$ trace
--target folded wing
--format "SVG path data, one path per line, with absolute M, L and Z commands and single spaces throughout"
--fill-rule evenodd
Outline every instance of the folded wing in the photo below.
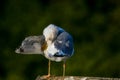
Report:
M 74 52 L 73 45 L 73 40 L 72 36 L 68 33 L 66 32 L 62 32 L 57 38 L 54 43 L 55 48 L 59 51 L 53 55 L 56 57 L 63 57 L 67 56 L 68 57 L 72 56 L 73 52 Z

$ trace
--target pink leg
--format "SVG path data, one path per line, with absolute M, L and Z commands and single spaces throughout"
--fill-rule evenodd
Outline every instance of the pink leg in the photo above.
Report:
M 64 60 L 63 65 L 63 79 L 65 75 L 65 71 L 66 65 Z
M 42 76 L 42 79 L 47 79 L 51 76 L 50 73 L 50 69 L 51 61 L 49 59 L 48 64 L 48 75 L 46 75 Z
M 51 61 L 49 59 L 48 66 L 48 76 L 50 76 L 50 66 L 51 68 L 50 64 L 51 66 Z

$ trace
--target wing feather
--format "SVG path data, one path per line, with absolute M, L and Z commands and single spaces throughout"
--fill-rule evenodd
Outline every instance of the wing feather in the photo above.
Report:
M 72 36 L 68 33 L 66 32 L 62 32 L 57 38 L 54 43 L 55 48 L 59 50 L 59 52 L 58 52 L 53 56 L 57 56 L 55 57 L 59 56 L 63 57 L 64 56 L 72 56 L 74 50 L 73 47 L 73 40 Z

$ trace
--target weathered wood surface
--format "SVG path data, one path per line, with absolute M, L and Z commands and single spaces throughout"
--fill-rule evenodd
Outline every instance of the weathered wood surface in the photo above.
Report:
M 43 77 L 41 76 L 36 76 L 38 77 L 34 80 L 116 80 L 120 80 L 120 78 L 111 78 L 97 77 L 89 77 L 75 76 L 65 76 L 64 79 L 62 78 L 64 77 L 58 76 L 53 76 L 47 79 L 43 79 Z

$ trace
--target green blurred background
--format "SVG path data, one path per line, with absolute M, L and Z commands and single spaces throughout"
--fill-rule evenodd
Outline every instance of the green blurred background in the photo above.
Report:
M 74 44 L 75 50 L 74 54 L 71 58 L 67 60 L 66 67 L 66 75 L 82 76 L 113 77 L 120 77 L 120 0 L 0 0 L 0 45 L 1 43 L 0 50 L 0 80 L 35 80 L 35 78 L 39 75 L 43 75 L 47 74 L 47 63 L 49 61 L 42 56 L 40 55 L 23 55 L 17 54 L 15 53 L 15 49 L 20 45 L 22 40 L 26 37 L 32 35 L 40 35 L 42 34 L 42 30 L 47 26 L 52 23 L 62 27 L 72 35 L 74 39 Z M 62 62 L 60 63 L 52 62 L 51 67 L 51 74 L 59 76 L 62 75 Z

